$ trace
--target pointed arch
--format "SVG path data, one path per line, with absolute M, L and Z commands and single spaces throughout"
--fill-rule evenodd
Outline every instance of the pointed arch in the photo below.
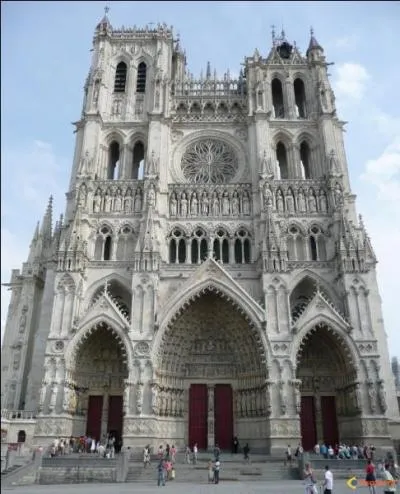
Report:
M 96 281 L 91 285 L 90 285 L 86 291 L 85 301 L 85 305 L 90 305 L 96 292 L 105 285 L 106 282 L 110 284 L 113 280 L 121 284 L 125 290 L 129 291 L 130 294 L 132 294 L 131 284 L 129 280 L 117 273 L 111 273 Z
M 107 327 L 114 336 L 122 350 L 128 369 L 132 368 L 133 362 L 134 361 L 132 344 L 122 327 L 118 324 L 106 314 L 102 314 L 96 316 L 84 324 L 78 331 L 70 341 L 67 346 L 64 354 L 66 371 L 75 371 L 76 358 L 80 349 L 88 338 L 95 332 L 97 328 Z
M 243 290 L 242 295 L 237 294 L 233 288 L 225 281 L 212 277 L 193 284 L 188 288 L 184 287 L 171 297 L 167 306 L 163 308 L 159 316 L 160 325 L 153 342 L 153 350 L 156 354 L 162 342 L 163 335 L 174 321 L 183 312 L 197 299 L 204 293 L 214 293 L 231 303 L 243 316 L 247 320 L 252 331 L 256 334 L 256 338 L 263 346 L 268 354 L 271 355 L 270 345 L 263 328 L 265 318 L 263 309 Z
M 64 273 L 57 283 L 57 289 L 59 290 L 67 288 L 70 290 L 74 290 L 76 289 L 76 285 L 75 281 L 72 276 L 68 273 Z
M 306 269 L 297 274 L 291 281 L 288 287 L 290 294 L 299 285 L 302 280 L 309 278 L 315 285 L 319 285 L 323 290 L 329 297 L 333 303 L 337 304 L 340 308 L 341 306 L 340 302 L 341 298 L 334 288 L 324 279 L 320 275 L 309 269 Z

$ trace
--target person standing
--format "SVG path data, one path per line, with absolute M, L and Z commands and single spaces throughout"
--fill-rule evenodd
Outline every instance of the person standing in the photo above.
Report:
M 243 448 L 243 450 L 244 458 L 245 462 L 249 462 L 249 456 L 250 448 L 247 442 L 246 444 Z
M 366 469 L 366 481 L 368 484 L 370 494 L 376 494 L 376 490 L 375 485 L 376 481 L 375 466 L 372 462 L 372 461 L 371 457 L 368 461 Z
M 196 442 L 193 447 L 193 464 L 197 464 L 198 454 L 198 447 Z
M 165 472 L 164 461 L 165 460 L 161 459 L 160 460 L 157 467 L 158 477 L 158 486 L 165 486 Z
M 331 471 L 330 470 L 328 465 L 326 465 L 325 468 L 325 473 L 323 486 L 324 490 L 324 494 L 332 494 L 333 486 L 333 475 Z
M 385 463 L 384 468 L 383 474 L 383 478 L 385 482 L 385 484 L 383 492 L 385 494 L 392 494 L 396 492 L 396 481 L 390 471 L 390 465 L 387 463 Z
M 237 454 L 238 453 L 239 443 L 238 438 L 235 436 L 233 439 L 233 454 Z
M 218 458 L 215 462 L 214 471 L 214 482 L 215 484 L 219 484 L 220 465 L 220 462 Z

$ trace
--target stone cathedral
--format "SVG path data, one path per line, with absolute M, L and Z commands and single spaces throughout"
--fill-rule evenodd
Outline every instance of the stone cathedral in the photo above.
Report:
M 9 286 L 12 292 L 2 353 L 1 409 L 32 412 L 34 444 L 47 444 L 52 438 L 88 434 L 98 439 L 110 432 L 130 447 L 165 444 L 230 448 L 233 435 L 256 451 L 282 454 L 284 446 L 301 442 L 306 450 L 319 441 L 369 443 L 388 448 L 399 434 L 400 420 L 376 276 L 377 260 L 361 218 L 357 216 L 343 142 L 344 124 L 337 114 L 323 49 L 312 33 L 305 55 L 284 36 L 273 33 L 270 52 L 246 57 L 239 75 L 218 77 L 209 65 L 197 79 L 187 69 L 185 52 L 167 24 L 149 28 L 114 29 L 106 14 L 95 29 L 91 67 L 85 83 L 82 113 L 75 125 L 76 143 L 64 217 L 52 224 L 52 199 L 33 237 L 28 258 L 20 270 L 13 270 Z

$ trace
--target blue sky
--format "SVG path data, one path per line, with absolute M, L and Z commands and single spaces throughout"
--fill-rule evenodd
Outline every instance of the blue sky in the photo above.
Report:
M 111 2 L 109 17 L 115 27 L 165 22 L 180 33 L 182 45 L 186 49 L 189 70 L 198 75 L 209 60 L 220 76 L 229 68 L 232 74 L 239 72 L 244 57 L 252 55 L 256 47 L 264 57 L 271 47 L 271 24 L 284 28 L 289 39 L 305 52 L 309 39 L 309 29 L 312 25 L 329 61 L 335 63 L 330 69 L 340 118 L 347 121 L 345 140 L 353 192 L 357 195 L 358 212 L 362 213 L 379 260 L 378 275 L 391 356 L 400 355 L 400 333 L 398 325 L 398 304 L 400 288 L 400 129 L 400 69 L 398 50 L 400 43 L 400 2 L 144 2 Z M 84 82 L 88 72 L 94 28 L 103 15 L 104 2 L 5 2 L 1 4 L 1 65 L 2 73 L 1 96 L 2 137 L 1 142 L 2 169 L 1 282 L 8 282 L 11 268 L 20 268 L 28 253 L 28 248 L 36 222 L 42 217 L 49 195 L 54 194 L 56 214 L 63 212 L 74 148 L 73 122 L 80 118 Z M 3 331 L 10 292 L 1 287 L 1 326 Z

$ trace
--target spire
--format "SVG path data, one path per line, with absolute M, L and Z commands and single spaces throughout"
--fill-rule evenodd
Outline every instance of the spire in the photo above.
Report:
M 314 31 L 312 27 L 310 29 L 310 40 L 308 48 L 306 54 L 307 55 L 313 50 L 319 50 L 323 52 L 324 51 L 323 49 L 316 39 L 314 35 Z
M 210 79 L 211 77 L 211 66 L 209 60 L 207 63 L 206 78 L 206 79 Z
M 108 17 L 108 13 L 110 9 L 110 8 L 107 4 L 104 9 L 105 14 L 100 22 L 96 27 L 96 30 L 103 31 L 111 30 L 112 28 L 111 24 Z
M 38 242 L 40 234 L 40 222 L 37 222 L 36 226 L 30 246 L 29 251 L 27 262 L 32 262 L 36 256 L 36 249 Z
M 53 202 L 53 198 L 52 194 L 49 198 L 49 200 L 48 205 L 42 221 L 41 233 L 43 240 L 50 240 L 52 236 L 52 222 Z

